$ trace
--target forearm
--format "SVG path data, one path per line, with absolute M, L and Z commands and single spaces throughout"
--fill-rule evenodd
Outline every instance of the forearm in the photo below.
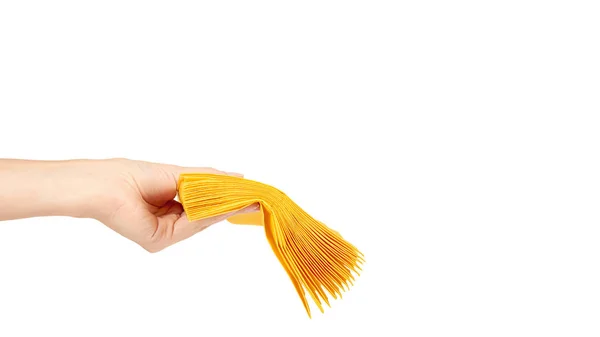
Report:
M 80 168 L 85 165 L 83 161 L 45 161 L 0 159 L 0 220 L 5 220 L 44 216 L 62 216 L 83 217 L 87 216 L 93 196 L 87 191 L 90 186 L 86 186 L 88 178 Z

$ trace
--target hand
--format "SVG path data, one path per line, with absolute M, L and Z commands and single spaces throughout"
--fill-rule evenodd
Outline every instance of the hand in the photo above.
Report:
M 187 172 L 222 174 L 241 176 L 241 174 L 225 172 L 210 168 L 185 168 L 173 165 L 160 164 L 122 159 L 114 159 L 97 163 L 99 169 L 105 177 L 104 195 L 109 195 L 109 200 L 104 206 L 99 205 L 98 220 L 102 222 L 115 231 L 137 243 L 149 252 L 157 252 L 175 243 L 190 237 L 211 225 L 224 220 L 230 216 L 236 214 L 258 211 L 258 205 L 254 205 L 242 210 L 193 222 L 189 222 L 180 203 L 174 199 L 177 192 L 177 183 L 180 173 Z
M 193 168 L 124 159 L 110 159 L 106 160 L 81 160 L 50 162 L 22 161 L 0 161 L 0 184 L 6 182 L 4 190 L 0 186 L 0 201 L 9 206 L 0 210 L 0 220 L 33 216 L 62 215 L 97 219 L 118 233 L 138 244 L 149 252 L 157 252 L 175 243 L 190 237 L 211 225 L 226 219 L 231 215 L 259 211 L 258 205 L 253 205 L 238 211 L 193 222 L 188 221 L 181 204 L 176 200 L 178 175 L 184 172 L 223 174 L 240 176 L 240 174 L 224 172 L 210 168 Z

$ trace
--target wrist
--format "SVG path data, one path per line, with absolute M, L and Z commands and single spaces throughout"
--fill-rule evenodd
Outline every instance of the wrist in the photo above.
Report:
M 107 205 L 110 200 L 110 194 L 107 187 L 108 181 L 106 181 L 103 168 L 102 169 L 103 160 L 69 160 L 50 163 L 46 170 L 48 175 L 47 180 L 47 191 L 49 198 L 55 198 L 56 202 L 51 205 L 57 215 L 81 218 L 98 218 L 102 216 L 100 205 Z

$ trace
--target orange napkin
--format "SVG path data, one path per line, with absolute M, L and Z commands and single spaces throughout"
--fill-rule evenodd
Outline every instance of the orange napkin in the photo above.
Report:
M 223 214 L 238 210 L 256 203 L 260 204 L 260 212 L 236 215 L 227 220 L 234 224 L 246 224 L 264 226 L 266 237 L 273 251 L 290 278 L 310 318 L 311 314 L 305 293 L 306 291 L 323 313 L 323 301 L 329 306 L 329 295 L 335 299 L 342 296 L 342 291 L 346 291 L 355 279 L 353 274 L 359 275 L 364 258 L 363 254 L 354 246 L 342 238 L 340 234 L 313 218 L 281 191 L 271 186 L 252 180 L 224 175 L 186 173 L 181 175 L 178 184 L 178 195 L 189 220 L 193 221 Z

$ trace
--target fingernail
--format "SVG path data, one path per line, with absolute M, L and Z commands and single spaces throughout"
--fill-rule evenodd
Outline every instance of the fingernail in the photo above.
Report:
M 243 174 L 234 172 L 227 172 L 226 171 L 227 175 L 234 176 L 242 178 L 243 176 Z

